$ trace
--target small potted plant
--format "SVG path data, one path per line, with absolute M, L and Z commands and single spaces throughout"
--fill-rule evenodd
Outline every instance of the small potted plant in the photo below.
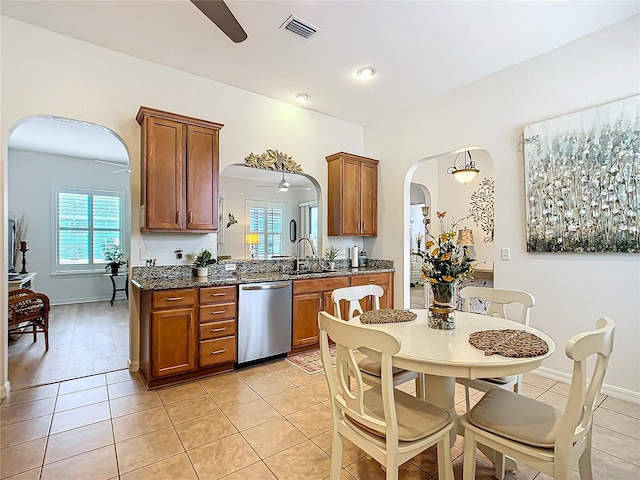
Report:
M 324 254 L 329 264 L 329 270 L 335 270 L 335 260 L 338 254 L 339 254 L 339 250 L 336 246 L 332 245 L 328 245 L 324 250 Z
M 117 239 L 113 243 L 109 243 L 105 242 L 105 249 L 101 252 L 107 263 L 104 269 L 108 272 L 110 271 L 112 275 L 117 275 L 119 270 L 120 266 L 126 263 L 126 258 L 123 250 Z
M 212 254 L 208 249 L 204 249 L 201 253 L 197 255 L 194 265 L 196 268 L 198 277 L 204 277 L 208 276 L 208 266 L 217 262 L 215 258 L 213 258 Z

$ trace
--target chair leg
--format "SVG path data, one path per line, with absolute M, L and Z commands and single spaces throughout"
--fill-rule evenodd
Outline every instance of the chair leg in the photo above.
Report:
M 463 476 L 463 480 L 475 480 L 476 466 L 476 452 L 477 444 L 475 440 L 475 433 L 465 428 L 464 437 Z
M 586 437 L 586 444 L 585 449 L 579 459 L 579 471 L 581 480 L 593 480 L 591 453 L 592 434 L 591 429 Z
M 418 375 L 415 380 L 416 388 L 416 397 L 422 400 L 425 400 L 425 393 L 426 395 L 425 386 L 425 380 L 424 373 L 418 373 Z
M 387 480 L 399 480 L 399 468 L 398 459 L 396 456 L 390 455 L 389 451 L 387 451 L 387 455 L 386 459 L 387 463 L 382 467 L 386 467 L 385 478 Z
M 339 480 L 340 478 L 341 466 L 343 450 L 343 441 L 341 436 L 334 428 L 332 443 L 331 459 L 330 476 L 331 480 Z
M 453 468 L 451 456 L 451 448 L 449 444 L 449 435 L 444 435 L 442 439 L 437 444 L 437 453 L 438 475 L 439 480 L 454 480 Z
M 31 324 L 33 336 L 33 342 L 36 343 L 37 341 L 37 324 L 34 322 L 31 323 Z
M 494 477 L 499 480 L 504 480 L 505 476 L 505 464 L 506 462 L 505 455 L 501 453 L 496 451 L 495 454 L 494 469 L 495 467 Z
M 466 411 L 469 412 L 471 408 L 470 395 L 470 389 L 469 387 L 465 385 L 465 395 L 466 407 Z

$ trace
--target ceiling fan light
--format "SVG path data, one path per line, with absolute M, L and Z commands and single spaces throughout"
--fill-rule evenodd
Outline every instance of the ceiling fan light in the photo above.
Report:
M 295 97 L 296 100 L 301 103 L 306 103 L 309 101 L 310 97 L 310 95 L 309 94 L 301 93 L 302 94 L 297 94 Z
M 474 168 L 462 168 L 451 172 L 456 180 L 461 183 L 465 184 L 473 180 L 479 172 L 479 170 Z
M 283 192 L 287 192 L 289 188 L 285 185 L 279 185 L 278 187 L 278 191 Z

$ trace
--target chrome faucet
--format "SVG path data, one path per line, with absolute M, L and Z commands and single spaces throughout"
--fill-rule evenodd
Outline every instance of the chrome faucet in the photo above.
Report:
M 295 271 L 300 271 L 300 266 L 305 267 L 304 260 L 301 261 L 299 252 L 300 248 L 299 247 L 303 240 L 307 241 L 311 247 L 312 253 L 312 258 L 316 258 L 314 257 L 318 256 L 312 241 L 307 237 L 303 237 L 298 240 L 296 250 Z M 306 258 L 306 254 L 305 256 L 302 258 Z

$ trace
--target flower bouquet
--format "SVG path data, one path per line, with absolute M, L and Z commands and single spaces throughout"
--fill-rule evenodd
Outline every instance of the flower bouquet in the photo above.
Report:
M 422 277 L 430 283 L 433 295 L 433 301 L 429 316 L 429 325 L 435 328 L 448 329 L 456 328 L 453 322 L 453 311 L 452 302 L 455 282 L 463 278 L 468 278 L 472 276 L 475 266 L 475 260 L 471 257 L 468 249 L 459 245 L 456 240 L 457 233 L 454 228 L 466 217 L 455 222 L 449 227 L 444 223 L 446 212 L 436 212 L 440 223 L 440 234 L 436 236 L 429 234 L 430 239 L 425 243 L 425 252 L 419 252 L 423 259 Z

